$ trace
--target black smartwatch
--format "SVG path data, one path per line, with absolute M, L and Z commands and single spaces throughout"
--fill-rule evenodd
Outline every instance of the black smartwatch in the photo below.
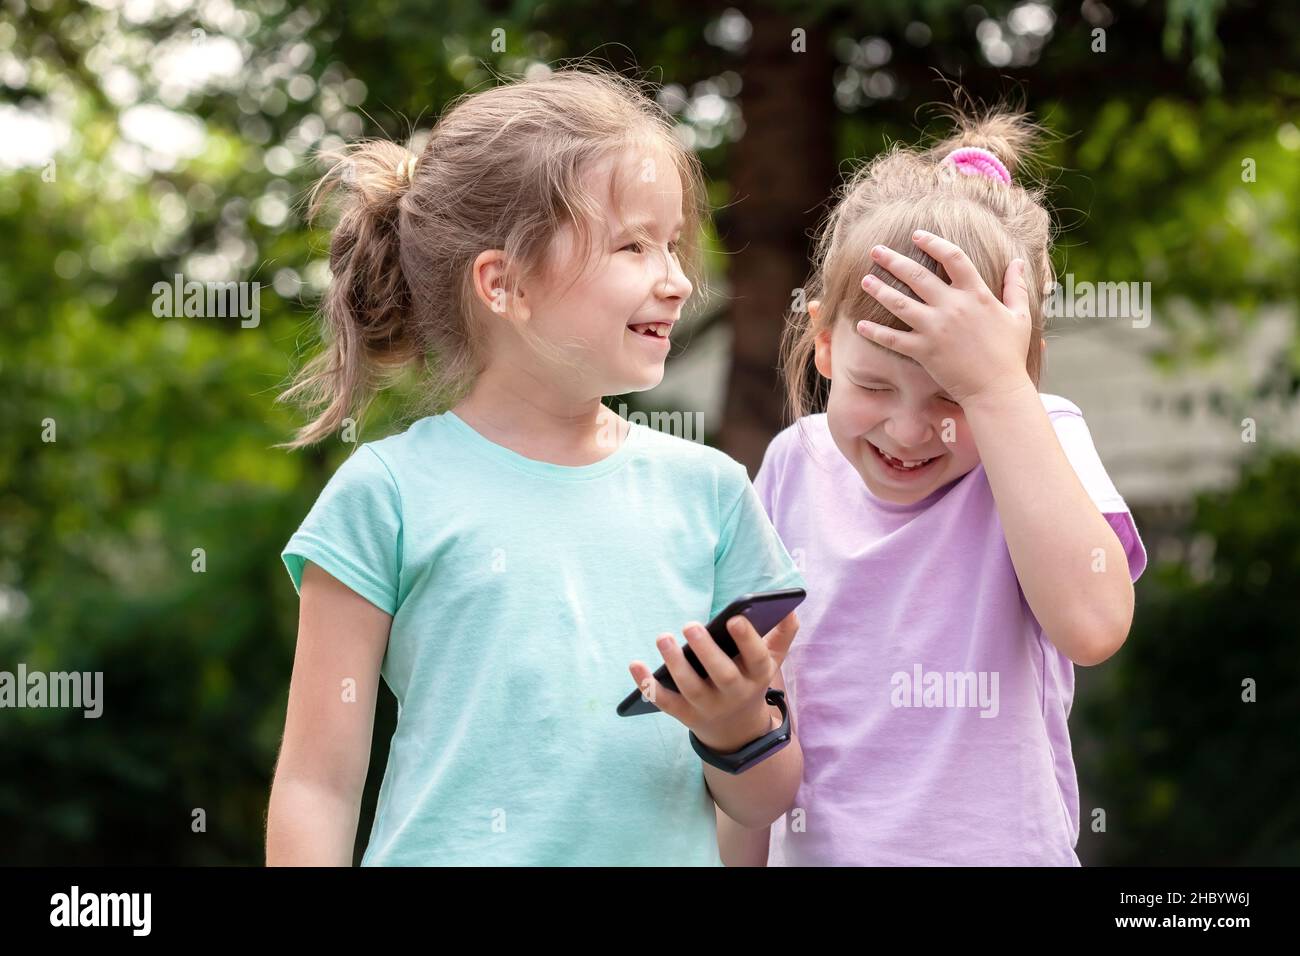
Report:
M 732 753 L 720 754 L 705 746 L 696 736 L 693 731 L 689 731 L 690 742 L 698 756 L 708 764 L 731 774 L 739 774 L 774 754 L 787 745 L 792 739 L 791 721 L 785 699 L 785 691 L 769 688 L 765 696 L 766 703 L 779 707 L 783 718 L 780 726 Z

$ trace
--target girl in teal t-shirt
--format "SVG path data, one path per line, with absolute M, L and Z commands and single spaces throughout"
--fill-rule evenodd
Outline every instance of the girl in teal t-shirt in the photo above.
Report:
M 732 776 L 701 761 L 685 729 L 718 753 L 734 752 L 780 723 L 764 692 L 783 686 L 779 666 L 798 626 L 792 614 L 764 640 L 742 617 L 733 622 L 741 657 L 727 659 L 700 626 L 742 593 L 797 586 L 804 582 L 767 519 L 743 467 L 715 449 L 621 419 L 601 399 L 659 384 L 674 324 L 693 290 L 704 201 L 698 162 L 672 135 L 671 120 L 631 82 L 598 70 L 568 68 L 463 98 L 439 120 L 419 155 L 382 139 L 349 147 L 318 188 L 316 200 L 342 186 L 346 198 L 330 243 L 331 285 L 323 304 L 328 346 L 283 397 L 304 397 L 320 411 L 289 447 L 349 434 L 382 372 L 420 363 L 430 374 L 431 412 L 398 435 L 360 445 L 333 475 L 281 556 L 302 599 L 285 732 L 268 810 L 268 863 L 351 863 L 380 673 L 398 700 L 398 717 L 363 865 L 719 865 L 715 816 L 721 812 L 747 827 L 767 827 L 789 807 L 803 763 L 797 740 L 750 770 Z M 615 705 L 639 684 L 665 713 L 620 719 Z M 653 636 L 681 692 L 659 687 L 643 662 Z M 694 647 L 711 676 L 700 680 L 680 653 L 677 631 Z

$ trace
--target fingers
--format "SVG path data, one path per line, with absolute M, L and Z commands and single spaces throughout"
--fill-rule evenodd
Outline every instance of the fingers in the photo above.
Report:
M 930 306 L 909 297 L 891 286 L 887 285 L 876 277 L 869 274 L 862 279 L 862 288 L 893 314 L 915 328 L 923 325 L 931 310 Z
M 656 679 L 648 667 L 640 661 L 633 661 L 628 668 L 641 693 L 643 698 L 656 705 L 660 711 L 685 722 L 692 717 L 692 708 L 681 694 L 667 689 Z
M 725 690 L 743 679 L 742 675 L 734 662 L 717 644 L 704 627 L 697 622 L 693 622 L 682 631 L 689 645 L 708 673 L 710 679 L 719 690 Z M 690 665 L 683 658 L 683 662 L 689 670 Z
M 657 638 L 657 647 L 681 695 L 689 702 L 693 703 L 705 694 L 708 688 L 705 682 L 686 659 L 683 651 L 671 634 L 665 633 Z M 700 651 L 696 650 L 697 658 Z
M 883 326 L 877 323 L 864 320 L 857 323 L 856 331 L 868 339 L 886 348 L 920 361 L 924 339 L 917 332 L 905 332 Z
M 737 615 L 727 620 L 727 631 L 735 641 L 739 650 L 739 659 L 743 665 L 746 674 L 759 678 L 770 670 L 770 655 L 762 637 L 747 618 L 742 615 Z
M 1016 257 L 1010 264 L 1005 275 L 1002 299 L 1005 306 L 1023 319 L 1028 319 L 1030 315 L 1029 296 L 1025 273 L 1025 260 Z
M 878 264 L 904 283 L 927 304 L 934 305 L 947 289 L 948 285 L 933 272 L 912 258 L 903 255 L 883 245 L 876 245 L 871 251 L 871 256 Z
M 954 287 L 966 289 L 971 291 L 988 290 L 986 286 L 971 260 L 961 248 L 949 241 L 923 230 L 918 230 L 912 234 L 914 243 L 933 258 L 942 264 L 950 277 Z
M 798 631 L 799 623 L 796 612 L 792 611 L 773 628 L 764 638 L 765 647 L 771 657 L 775 659 L 778 668 L 787 655 L 790 647 Z
M 708 679 L 700 678 L 671 634 L 661 634 L 656 642 L 666 668 L 677 687 L 677 691 L 667 690 L 643 662 L 633 661 L 629 669 L 643 696 L 654 703 L 663 711 L 689 725 L 697 719 L 700 712 L 710 711 L 710 697 L 716 693 L 733 694 L 752 679 L 769 680 L 787 651 L 798 627 L 797 620 L 792 612 L 769 633 L 770 646 L 743 615 L 733 616 L 727 623 L 728 631 L 736 642 L 739 652 L 736 661 L 727 655 L 701 624 L 692 621 L 683 631 L 688 645 L 708 673 Z M 775 668 L 773 655 L 778 655 Z

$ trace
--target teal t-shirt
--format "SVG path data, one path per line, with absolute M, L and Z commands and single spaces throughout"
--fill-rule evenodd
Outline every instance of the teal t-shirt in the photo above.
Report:
M 309 559 L 387 613 L 393 620 L 381 672 L 400 708 L 363 865 L 719 865 L 714 805 L 685 727 L 664 713 L 619 718 L 615 707 L 635 686 L 627 665 L 636 658 L 657 669 L 656 635 L 669 630 L 682 644 L 681 629 L 692 619 L 705 623 L 741 593 L 805 585 L 772 527 L 742 466 L 717 450 L 634 423 L 620 447 L 598 463 L 573 467 L 531 460 L 487 439 L 450 411 L 418 420 L 404 432 L 360 447 L 337 469 L 282 554 L 296 589 Z

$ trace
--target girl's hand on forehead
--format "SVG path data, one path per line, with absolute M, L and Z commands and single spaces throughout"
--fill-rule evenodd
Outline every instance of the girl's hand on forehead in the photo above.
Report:
M 912 332 L 890 329 L 873 322 L 860 321 L 856 330 L 873 342 L 920 362 L 931 377 L 959 404 L 1023 384 L 1028 378 L 1026 361 L 1032 328 L 1023 259 L 1016 259 L 1007 267 L 1001 301 L 991 292 L 964 251 L 955 244 L 925 231 L 913 233 L 914 244 L 944 266 L 952 281 L 950 285 L 920 263 L 885 246 L 876 246 L 871 253 L 873 260 L 911 288 L 922 301 L 916 301 L 868 274 L 862 281 L 863 289 L 912 328 Z

